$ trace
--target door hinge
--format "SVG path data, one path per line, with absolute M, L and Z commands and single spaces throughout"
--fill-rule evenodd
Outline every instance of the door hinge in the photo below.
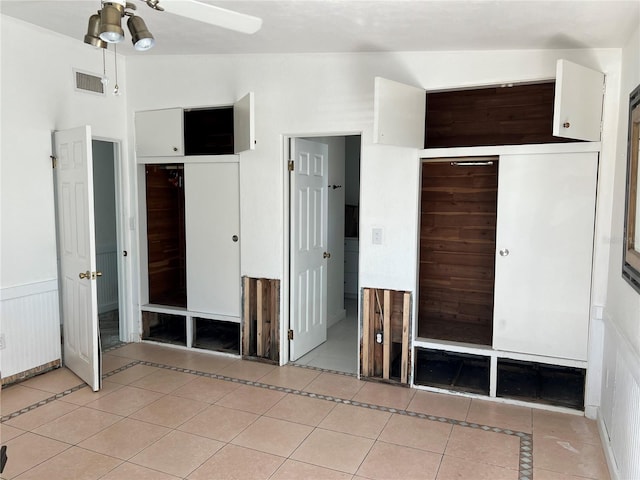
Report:
M 288 332 L 288 338 L 289 340 L 293 340 L 294 338 L 294 333 L 292 329 L 289 329 Z
M 288 171 L 292 172 L 293 170 L 294 172 L 294 162 L 293 160 L 289 160 L 288 163 Z
M 56 168 L 57 164 L 57 158 L 55 156 L 51 155 L 50 158 L 52 162 L 52 168 Z

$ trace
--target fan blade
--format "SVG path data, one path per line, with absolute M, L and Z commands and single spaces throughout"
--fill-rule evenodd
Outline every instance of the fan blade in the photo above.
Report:
M 262 19 L 249 15 L 225 9 L 193 0 L 160 0 L 159 5 L 163 7 L 166 12 L 229 29 L 243 33 L 252 34 L 258 31 L 262 25 Z

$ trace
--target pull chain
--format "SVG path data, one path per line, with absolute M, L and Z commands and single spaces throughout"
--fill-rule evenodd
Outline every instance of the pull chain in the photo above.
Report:
M 114 57 L 115 77 L 115 84 L 113 92 L 113 96 L 114 94 L 116 96 L 120 94 L 118 82 L 118 78 L 117 59 L 117 44 L 114 43 Z

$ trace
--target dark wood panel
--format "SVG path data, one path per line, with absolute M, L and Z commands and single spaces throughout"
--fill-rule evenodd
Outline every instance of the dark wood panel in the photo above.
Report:
M 554 81 L 538 84 L 483 88 L 446 92 L 428 93 L 426 101 L 425 148 L 496 145 L 551 143 L 573 141 L 552 136 L 555 88 Z
M 147 235 L 149 294 L 149 303 L 182 307 L 186 307 L 186 274 L 184 204 L 183 166 L 147 165 L 146 170 Z
M 449 162 L 424 163 L 422 169 L 419 284 L 420 300 L 419 307 L 419 336 L 484 344 L 490 341 L 492 328 L 496 217 L 497 211 L 497 159 L 492 159 L 493 164 L 480 166 L 453 165 Z M 475 330 L 480 332 L 475 340 L 469 340 L 468 329 L 461 329 L 466 333 L 456 339 L 454 328 L 441 328 L 448 322 L 476 325 Z

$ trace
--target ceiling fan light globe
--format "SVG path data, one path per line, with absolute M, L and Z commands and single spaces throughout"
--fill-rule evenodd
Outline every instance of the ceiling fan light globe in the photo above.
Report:
M 151 49 L 155 44 L 155 40 L 152 38 L 145 38 L 143 39 L 138 40 L 140 41 L 134 43 L 134 48 L 139 51 L 145 51 Z
M 150 49 L 156 44 L 153 36 L 148 29 L 143 19 L 137 16 L 130 16 L 127 25 L 132 37 L 132 42 L 136 50 L 141 51 L 145 51 Z
M 107 48 L 107 43 L 99 37 L 100 29 L 100 15 L 94 13 L 89 19 L 87 33 L 84 37 L 84 43 L 91 45 L 98 48 Z
M 121 26 L 121 21 L 123 10 L 120 5 L 115 6 L 111 4 L 105 4 L 100 12 L 99 38 L 108 43 L 120 43 L 124 38 L 124 31 Z

